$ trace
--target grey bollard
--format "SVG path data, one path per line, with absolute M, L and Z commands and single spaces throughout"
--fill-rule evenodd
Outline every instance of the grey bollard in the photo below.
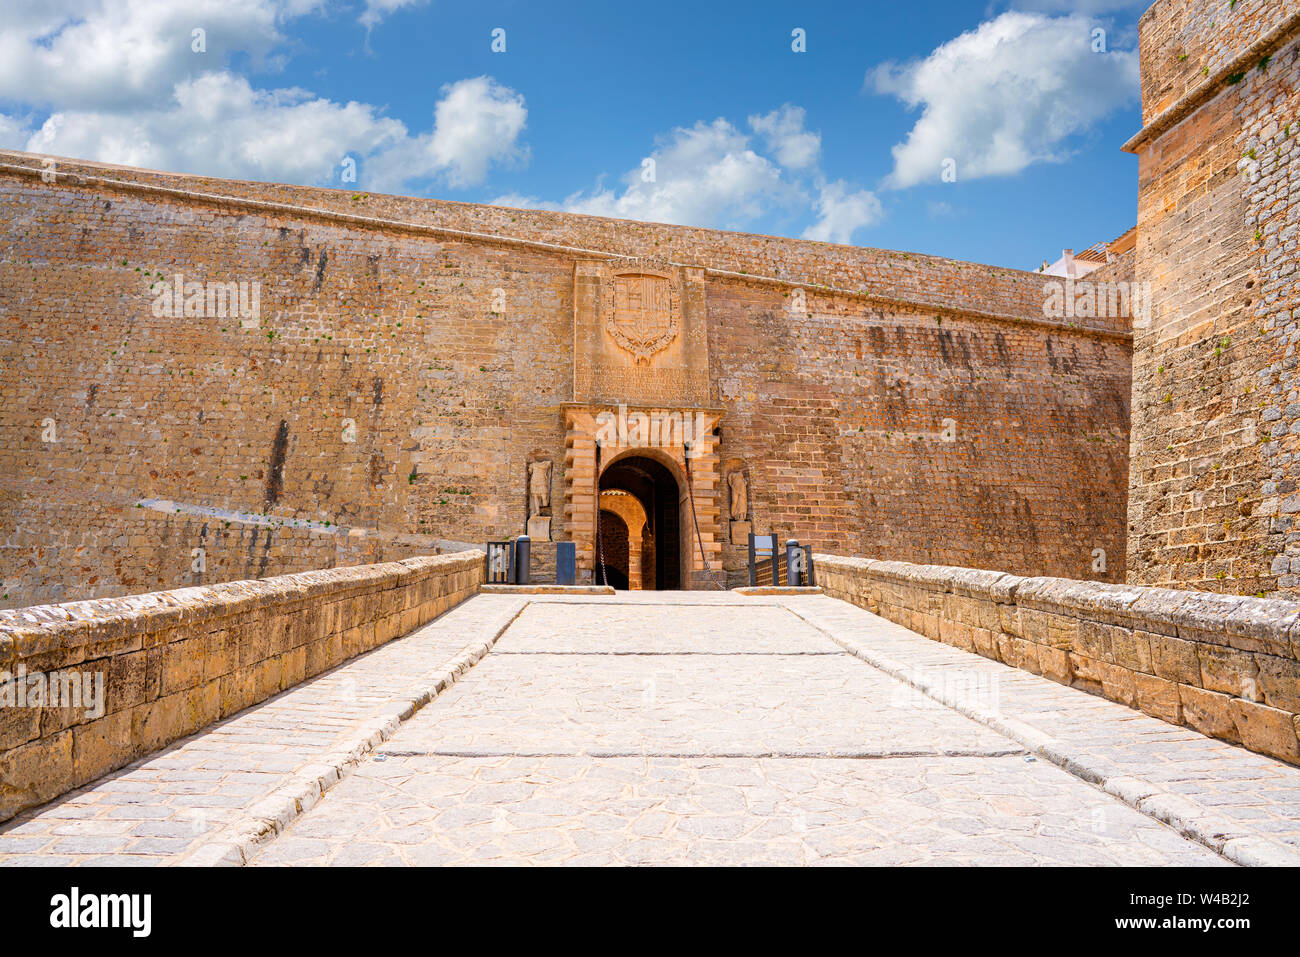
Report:
M 799 586 L 803 585 L 801 566 L 801 552 L 798 541 L 794 539 L 788 539 L 786 545 L 786 570 L 787 584 L 791 586 Z
M 523 534 L 516 540 L 515 555 L 516 559 L 515 570 L 516 577 L 515 584 L 526 585 L 531 584 L 531 545 L 529 536 Z

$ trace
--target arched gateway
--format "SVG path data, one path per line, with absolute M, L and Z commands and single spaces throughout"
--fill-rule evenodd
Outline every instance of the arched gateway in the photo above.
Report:
M 600 534 L 597 544 L 596 582 L 638 590 L 673 590 L 681 587 L 682 545 L 692 540 L 683 537 L 682 518 L 689 505 L 682 485 L 669 467 L 651 456 L 629 453 L 604 468 L 599 481 L 601 517 Z
M 565 425 L 563 537 L 574 542 L 579 580 L 655 590 L 715 587 L 721 573 L 722 546 L 718 444 L 722 411 L 712 390 L 708 362 L 707 309 L 704 270 L 643 259 L 578 261 L 574 276 L 574 399 L 562 407 Z
M 618 410 L 566 409 L 567 431 L 564 477 L 565 536 L 574 541 L 580 580 L 650 590 L 713 588 L 721 572 L 720 491 L 715 412 L 696 410 L 644 410 L 625 413 L 632 426 L 621 442 L 616 426 Z M 647 423 L 663 424 L 653 443 L 640 430 Z M 677 441 L 686 428 L 691 429 L 692 439 Z M 597 515 L 606 534 L 597 537 Z M 602 552 L 607 571 L 600 572 Z

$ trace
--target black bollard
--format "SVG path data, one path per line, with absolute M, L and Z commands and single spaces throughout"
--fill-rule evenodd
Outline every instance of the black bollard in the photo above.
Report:
M 529 536 L 521 535 L 515 542 L 515 583 L 521 585 L 529 585 L 531 581 L 531 545 Z
M 556 585 L 574 585 L 576 581 L 576 544 L 571 541 L 556 542 Z

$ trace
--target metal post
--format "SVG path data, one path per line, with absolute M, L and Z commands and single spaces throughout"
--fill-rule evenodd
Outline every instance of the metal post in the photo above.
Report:
M 778 534 L 773 530 L 770 536 L 771 584 L 774 586 L 780 586 L 779 571 L 780 561 L 777 547 L 779 540 Z
M 562 541 L 556 543 L 556 585 L 574 585 L 576 580 L 576 544 L 572 541 Z
M 529 585 L 531 581 L 531 543 L 528 535 L 521 535 L 516 542 L 516 554 L 515 583 L 521 585 Z
M 787 584 L 791 586 L 798 586 L 803 584 L 800 566 L 801 553 L 798 541 L 790 538 L 786 543 L 786 562 Z
M 755 536 L 752 530 L 748 536 L 748 565 L 749 587 L 756 587 L 757 583 L 756 570 L 756 555 Z
M 598 438 L 595 444 L 594 458 L 595 462 L 593 477 L 593 511 L 594 531 L 593 544 L 594 550 L 593 559 L 592 582 L 596 584 L 606 584 L 604 572 L 603 557 L 603 544 L 601 536 L 600 493 L 600 486 L 602 443 Z

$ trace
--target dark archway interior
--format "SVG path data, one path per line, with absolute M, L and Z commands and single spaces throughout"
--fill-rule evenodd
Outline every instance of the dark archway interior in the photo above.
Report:
M 643 580 L 647 589 L 652 587 L 656 590 L 673 590 L 681 588 L 679 505 L 680 491 L 677 481 L 665 465 L 649 457 L 633 456 L 616 461 L 601 475 L 600 491 L 623 490 L 635 496 L 643 506 L 647 517 L 647 539 L 653 541 L 653 578 L 647 565 L 643 565 Z M 643 550 L 643 563 L 647 553 Z M 612 572 L 610 584 L 614 584 Z
M 626 590 L 629 586 L 629 546 L 628 529 L 622 517 L 605 509 L 600 510 L 601 531 L 600 554 L 595 573 L 596 584 L 608 584 L 619 590 Z

